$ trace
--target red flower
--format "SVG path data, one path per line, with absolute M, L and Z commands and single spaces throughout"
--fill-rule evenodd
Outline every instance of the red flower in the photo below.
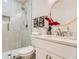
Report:
M 45 16 L 45 18 L 48 22 L 48 25 L 52 25 L 50 26 L 56 25 L 54 26 L 60 25 L 60 23 L 56 21 L 53 21 L 53 19 L 51 17 Z

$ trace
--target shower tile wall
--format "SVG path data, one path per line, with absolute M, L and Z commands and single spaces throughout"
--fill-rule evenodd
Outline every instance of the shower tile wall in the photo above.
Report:
M 27 22 L 28 26 L 27 30 L 29 31 L 25 32 L 23 33 L 26 33 L 24 37 L 23 36 L 24 39 L 27 38 L 26 42 L 26 46 L 31 45 L 32 45 L 31 39 L 32 27 L 32 4 L 31 0 L 29 0 L 29 2 L 25 4 L 25 6 L 27 13 L 27 17 L 26 15 L 27 19 Z M 25 31 L 26 31 L 26 30 L 25 29 Z M 27 36 L 27 34 L 28 34 L 28 35 Z
M 30 45 L 31 45 L 31 36 L 30 38 L 31 30 L 31 6 L 28 4 L 25 5 L 27 13 L 27 17 L 21 9 L 21 5 L 20 4 L 15 1 L 17 0 L 7 0 L 10 2 L 8 4 L 4 4 L 4 0 L 1 2 L 5 5 L 1 6 L 3 7 L 3 13 L 2 11 L 3 15 L 11 16 L 9 17 L 11 17 L 10 21 L 11 19 L 10 24 L 10 31 L 7 31 L 7 25 L 3 25 L 3 33 L 2 31 L 3 35 L 3 40 L 2 38 L 3 42 L 3 52 L 14 49 L 27 46 Z M 23 22 L 27 22 L 28 19 L 28 28 L 25 27 L 26 23 Z
M 11 47 L 12 46 L 8 43 L 10 43 L 10 39 L 9 34 L 10 34 L 7 29 L 7 24 L 4 20 L 2 23 L 2 30 L 3 28 L 2 33 L 2 45 L 3 51 L 6 51 L 11 49 L 7 47 Z

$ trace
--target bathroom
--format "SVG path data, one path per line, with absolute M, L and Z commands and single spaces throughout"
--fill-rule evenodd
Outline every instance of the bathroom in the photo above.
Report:
M 77 43 L 77 10 L 77 0 L 2 0 L 2 59 L 76 59 Z M 68 51 L 69 53 L 69 54 L 67 53 Z

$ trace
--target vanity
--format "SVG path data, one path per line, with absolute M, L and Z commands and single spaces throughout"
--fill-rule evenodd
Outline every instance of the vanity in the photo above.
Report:
M 36 52 L 36 59 L 78 59 L 76 58 L 77 56 L 76 57 L 77 52 L 77 46 L 76 42 L 77 44 L 76 40 L 72 39 L 73 38 L 63 37 L 58 36 L 46 35 L 32 35 L 32 40 L 34 48 L 35 46 Z

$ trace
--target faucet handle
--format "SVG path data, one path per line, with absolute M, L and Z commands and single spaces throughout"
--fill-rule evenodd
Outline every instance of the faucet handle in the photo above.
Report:
M 70 29 L 69 26 L 67 26 L 67 30 L 69 33 Z

